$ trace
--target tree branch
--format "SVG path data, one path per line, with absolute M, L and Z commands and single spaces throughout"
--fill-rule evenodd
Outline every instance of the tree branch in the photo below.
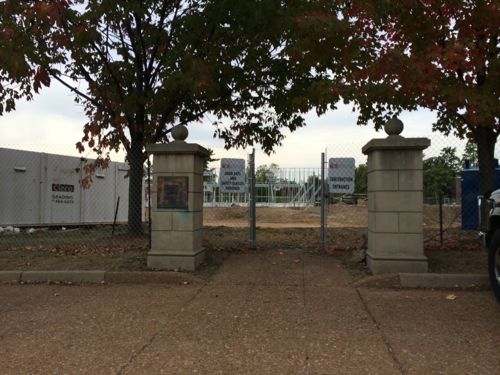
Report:
M 170 23 L 170 31 L 165 42 L 165 50 L 164 54 L 166 55 L 165 51 L 166 52 L 172 42 L 174 33 L 173 25 L 179 16 L 179 11 L 181 7 L 181 2 L 180 0 L 176 3 L 174 14 Z M 150 76 L 148 82 L 148 87 L 153 87 L 157 77 L 162 67 L 161 61 L 156 67 Z M 150 59 L 150 69 L 153 66 L 154 58 Z M 154 57 L 158 51 L 156 49 Z M 161 30 L 158 31 L 161 33 Z
M 116 76 L 111 68 L 110 63 L 106 55 L 99 47 L 96 43 L 92 43 L 93 48 L 101 58 L 102 62 L 108 71 L 114 83 L 121 100 L 123 101 L 124 97 L 124 92 L 123 94 L 122 86 L 120 81 Z
M 138 76 L 143 74 L 142 69 L 143 69 L 143 65 L 141 57 L 141 54 L 137 47 L 138 47 L 134 38 L 134 33 L 131 26 L 130 21 L 127 16 L 124 22 L 126 32 L 127 32 L 132 48 L 134 52 L 134 58 L 136 67 L 140 73 Z
M 117 28 L 118 30 L 118 34 L 120 43 L 124 52 L 123 57 L 125 62 L 128 64 L 130 63 L 128 51 L 128 47 L 126 41 L 125 43 L 125 38 L 121 28 L 119 24 Z
M 144 72 L 147 67 L 146 64 L 146 60 L 147 58 L 143 35 L 142 34 L 143 30 L 142 23 L 141 19 L 138 14 L 134 12 L 133 14 L 137 29 L 137 33 L 142 53 L 142 60 L 141 58 L 143 70 Z
M 69 89 L 74 93 L 79 96 L 83 98 L 91 103 L 95 106 L 104 110 L 108 112 L 110 110 L 104 106 L 94 99 L 87 95 L 82 92 L 63 80 L 57 75 L 53 69 L 49 69 L 49 72 L 52 77 Z
M 150 81 L 152 70 L 156 56 L 159 46 L 160 40 L 160 36 L 163 32 L 163 27 L 166 17 L 166 13 L 168 2 L 164 0 L 162 8 L 160 11 L 160 18 L 158 24 L 158 31 L 156 35 L 153 50 L 151 54 L 149 62 L 147 65 L 145 73 L 145 79 L 147 83 L 148 87 L 151 87 L 151 83 Z M 177 12 L 177 7 L 174 16 L 174 20 Z

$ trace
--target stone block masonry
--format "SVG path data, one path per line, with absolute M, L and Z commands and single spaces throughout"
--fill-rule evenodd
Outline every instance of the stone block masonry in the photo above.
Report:
M 146 150 L 153 155 L 153 184 L 151 192 L 152 204 L 152 229 L 151 248 L 148 253 L 147 264 L 149 268 L 167 270 L 183 270 L 192 271 L 202 262 L 205 256 L 205 252 L 202 246 L 203 224 L 203 171 L 204 161 L 209 154 L 207 150 L 199 145 L 186 143 L 187 130 L 183 129 L 180 138 L 172 131 L 175 141 L 171 143 L 149 145 Z
M 430 140 L 426 138 L 405 138 L 399 135 L 403 127 L 402 123 L 394 117 L 386 126 L 386 131 L 389 136 L 384 139 L 373 139 L 363 147 L 363 153 L 368 156 L 368 243 L 367 260 L 368 266 L 374 274 L 382 273 L 405 272 L 411 273 L 420 272 L 428 272 L 427 259 L 424 254 L 423 247 L 423 161 L 423 150 L 430 145 Z

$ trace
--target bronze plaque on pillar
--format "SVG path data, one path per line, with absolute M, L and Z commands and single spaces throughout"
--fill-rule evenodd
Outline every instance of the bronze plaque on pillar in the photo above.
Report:
M 157 182 L 157 209 L 188 209 L 188 176 L 159 176 Z

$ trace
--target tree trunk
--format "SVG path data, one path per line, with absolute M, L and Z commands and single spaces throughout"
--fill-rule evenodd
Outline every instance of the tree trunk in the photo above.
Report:
M 479 170 L 479 194 L 483 196 L 488 195 L 494 188 L 495 171 L 496 165 L 494 158 L 494 152 L 497 136 L 493 128 L 491 127 L 478 127 L 474 134 L 477 145 L 477 149 Z M 481 205 L 481 212 L 479 213 L 480 217 L 481 226 L 478 230 L 485 230 L 484 226 L 488 219 L 488 205 Z
M 142 206 L 143 172 L 143 149 L 142 140 L 132 139 L 130 151 L 127 156 L 128 158 L 130 168 L 129 173 L 129 196 L 128 219 L 128 230 L 129 234 L 143 234 L 142 219 Z
M 479 194 L 484 195 L 490 192 L 494 189 L 494 177 L 496 165 L 494 158 L 494 154 L 497 137 L 493 127 L 482 126 L 477 128 L 474 134 L 477 147 L 479 170 Z

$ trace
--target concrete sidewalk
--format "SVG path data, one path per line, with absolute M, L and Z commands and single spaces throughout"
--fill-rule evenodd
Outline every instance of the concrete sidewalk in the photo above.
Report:
M 500 306 L 489 291 L 453 291 L 401 290 L 355 287 L 347 271 L 331 257 L 304 254 L 299 251 L 274 252 L 231 256 L 209 284 L 164 285 L 160 284 L 129 285 L 125 284 L 73 286 L 59 285 L 0 285 L 0 373 L 5 374 L 39 373 L 132 374 L 465 374 L 498 374 L 500 367 Z

